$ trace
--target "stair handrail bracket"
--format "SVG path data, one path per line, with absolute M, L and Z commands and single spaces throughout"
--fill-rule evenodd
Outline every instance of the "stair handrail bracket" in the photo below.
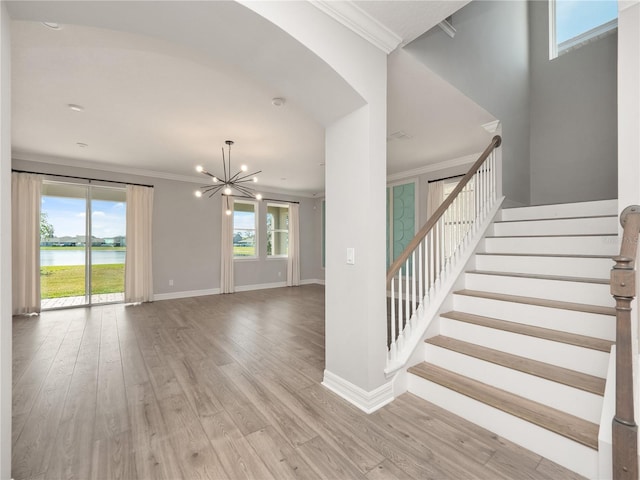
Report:
M 631 304 L 636 294 L 635 268 L 640 228 L 640 206 L 634 205 L 624 209 L 620 216 L 620 220 L 623 230 L 620 254 L 613 258 L 615 264 L 611 271 L 610 289 L 616 303 L 616 386 L 615 413 L 612 424 L 612 440 L 613 480 L 638 480 L 638 427 L 635 421 L 634 406 L 632 332 Z
M 501 202 L 501 170 L 500 157 L 495 153 L 502 141 L 500 136 L 496 135 L 450 194 L 436 210 L 389 268 L 387 275 L 388 335 L 388 352 L 386 374 L 390 375 L 404 367 L 414 349 L 422 339 L 430 320 L 437 313 L 436 308 L 457 275 L 454 275 L 472 246 L 476 244 L 481 233 Z

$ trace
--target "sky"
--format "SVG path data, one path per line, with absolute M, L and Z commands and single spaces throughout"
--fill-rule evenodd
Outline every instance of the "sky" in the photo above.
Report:
M 56 237 L 85 235 L 85 199 L 56 197 L 43 195 L 41 209 L 48 214 L 48 221 L 54 226 L 54 233 Z M 99 238 L 109 238 L 126 234 L 126 203 L 98 200 L 92 200 L 92 235 Z
M 255 229 L 255 214 L 252 212 L 234 211 L 233 216 L 234 214 L 234 229 Z
M 617 17 L 617 10 L 618 8 L 616 0 L 556 0 L 556 39 L 557 43 L 561 43 L 582 33 L 605 23 Z

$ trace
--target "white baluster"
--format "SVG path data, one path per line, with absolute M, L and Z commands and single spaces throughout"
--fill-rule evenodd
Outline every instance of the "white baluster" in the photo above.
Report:
M 397 347 L 399 351 L 402 351 L 404 344 L 404 335 L 403 312 L 403 303 L 402 296 L 403 298 L 402 285 L 403 285 L 402 278 L 402 267 L 400 267 L 398 273 L 398 339 L 398 343 Z
M 423 305 L 425 295 L 424 286 L 424 270 L 423 251 L 426 246 L 426 236 L 420 243 L 418 247 L 418 257 L 419 277 L 418 275 L 419 282 L 419 286 L 418 290 L 419 294 L 419 301 L 420 305 Z
M 411 267 L 412 273 L 412 312 L 412 318 L 414 318 L 417 305 L 416 279 L 417 274 L 416 263 L 416 255 L 415 250 L 412 254 L 411 260 L 412 268 Z
M 391 324 L 390 328 L 391 342 L 389 350 L 390 361 L 395 361 L 397 355 L 396 332 L 396 323 L 395 300 L 395 277 L 392 277 L 391 282 Z
M 405 328 L 407 338 L 410 334 L 411 330 L 411 326 L 410 322 L 411 314 L 410 283 L 410 262 L 408 258 L 405 262 L 406 271 L 405 276 L 406 287 L 405 292 Z

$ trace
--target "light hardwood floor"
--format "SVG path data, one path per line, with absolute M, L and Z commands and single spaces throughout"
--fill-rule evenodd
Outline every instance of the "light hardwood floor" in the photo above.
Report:
M 45 312 L 39 317 L 14 317 L 13 408 L 13 479 L 224 479 L 470 479 L 570 479 L 578 477 L 545 459 L 407 393 L 371 416 L 363 413 L 320 385 L 324 366 L 324 287 L 312 285 L 296 288 L 286 288 L 157 302 L 133 307 L 118 305 Z

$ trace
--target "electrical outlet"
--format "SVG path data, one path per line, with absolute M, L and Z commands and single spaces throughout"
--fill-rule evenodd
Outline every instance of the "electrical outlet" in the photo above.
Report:
M 173 286 L 174 285 L 174 281 L 175 280 L 171 279 L 169 281 L 169 286 Z

